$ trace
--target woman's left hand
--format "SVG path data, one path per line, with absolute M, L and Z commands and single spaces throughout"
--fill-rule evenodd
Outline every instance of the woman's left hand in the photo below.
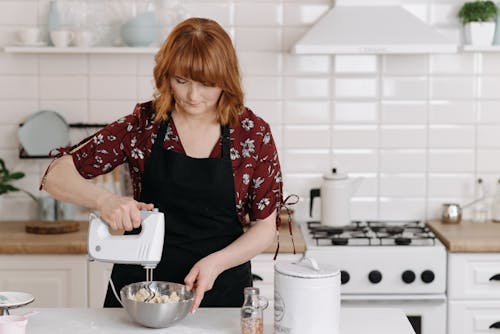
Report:
M 194 313 L 199 306 L 204 296 L 204 293 L 212 288 L 215 281 L 219 274 L 223 271 L 215 253 L 214 253 L 198 261 L 191 269 L 184 280 L 188 290 L 194 289 L 195 293 L 195 299 L 190 313 Z

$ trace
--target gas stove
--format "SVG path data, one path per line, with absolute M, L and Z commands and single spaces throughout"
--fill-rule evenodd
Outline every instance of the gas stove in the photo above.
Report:
M 307 225 L 309 233 L 317 246 L 385 246 L 431 246 L 436 244 L 436 236 L 426 226 L 419 221 L 353 221 L 351 225 L 337 227 L 321 225 L 319 221 L 309 221 Z
M 422 221 L 390 221 L 370 220 L 368 221 L 353 221 L 350 225 L 337 227 L 322 225 L 318 220 L 300 224 L 306 244 L 306 255 L 315 259 L 320 264 L 327 263 L 341 269 L 341 298 L 343 306 L 370 307 L 393 307 L 403 309 L 417 334 L 444 334 L 446 330 L 446 251 L 443 245 Z
M 446 281 L 446 252 L 445 248 L 432 232 L 420 221 L 389 221 L 371 220 L 369 221 L 354 221 L 349 225 L 337 227 L 323 225 L 317 221 L 307 222 L 301 225 L 307 248 L 306 255 L 314 258 L 319 262 L 323 262 L 335 265 L 341 270 L 342 278 L 342 294 L 377 294 L 444 293 Z

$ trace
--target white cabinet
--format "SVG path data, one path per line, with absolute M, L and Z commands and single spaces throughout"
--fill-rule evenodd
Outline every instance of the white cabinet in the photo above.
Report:
M 89 297 L 89 307 L 94 308 L 98 308 L 103 307 L 105 297 L 109 280 L 113 266 L 113 263 L 106 263 L 94 261 L 88 264 L 89 273 L 88 277 Z
M 491 333 L 496 328 L 500 329 L 500 254 L 494 253 L 448 253 L 448 333 L 451 334 L 468 334 Z
M 87 254 L 77 255 L 39 255 L 29 254 L 27 255 L 0 255 L 0 291 L 20 291 L 32 294 L 36 299 L 31 305 L 37 307 L 87 307 L 102 308 L 113 264 L 94 261 L 89 263 Z M 262 295 L 268 298 L 271 303 L 274 298 L 274 267 L 273 254 L 260 254 L 252 259 L 252 272 L 255 276 L 254 286 L 259 287 Z M 278 254 L 278 260 L 298 260 L 303 254 Z
M 35 301 L 30 305 L 38 307 L 87 307 L 87 298 L 88 294 L 87 283 L 87 255 L 0 255 L 0 291 L 20 291 L 30 293 L 35 297 Z
M 274 254 L 267 253 L 263 253 L 256 256 L 251 260 L 252 268 L 252 273 L 254 276 L 254 282 L 253 280 L 254 287 L 258 287 L 260 290 L 260 295 L 266 297 L 270 303 L 270 307 L 272 307 L 272 303 L 274 299 L 274 259 L 273 261 Z M 284 260 L 282 261 L 292 261 L 299 260 L 304 254 L 295 254 L 279 253 L 276 261 Z

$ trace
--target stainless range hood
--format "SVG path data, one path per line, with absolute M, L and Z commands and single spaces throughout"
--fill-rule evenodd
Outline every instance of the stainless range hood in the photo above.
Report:
M 292 48 L 292 53 L 303 54 L 406 54 L 429 53 L 456 53 L 457 45 L 446 38 L 434 29 L 400 6 L 341 6 L 334 7 L 318 20 Z

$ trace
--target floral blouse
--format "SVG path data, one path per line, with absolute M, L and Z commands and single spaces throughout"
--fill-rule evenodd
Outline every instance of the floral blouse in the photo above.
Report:
M 242 225 L 248 212 L 251 221 L 268 217 L 273 211 L 279 209 L 283 203 L 282 196 L 282 176 L 276 148 L 269 125 L 246 107 L 239 115 L 238 126 L 230 128 L 230 154 L 234 178 L 236 211 Z M 83 177 L 89 179 L 109 172 L 122 163 L 128 163 L 131 176 L 135 200 L 140 200 L 142 177 L 146 160 L 151 152 L 152 147 L 157 135 L 159 124 L 153 122 L 155 114 L 152 101 L 141 104 L 137 104 L 133 113 L 119 119 L 97 132 L 87 143 L 71 153 L 76 168 Z M 174 121 L 170 118 L 165 138 L 162 139 L 164 148 L 185 154 L 184 149 L 177 133 Z M 222 156 L 222 144 L 220 139 L 219 144 L 215 145 L 209 158 L 218 158 Z M 279 224 L 279 215 L 277 215 L 277 224 Z

